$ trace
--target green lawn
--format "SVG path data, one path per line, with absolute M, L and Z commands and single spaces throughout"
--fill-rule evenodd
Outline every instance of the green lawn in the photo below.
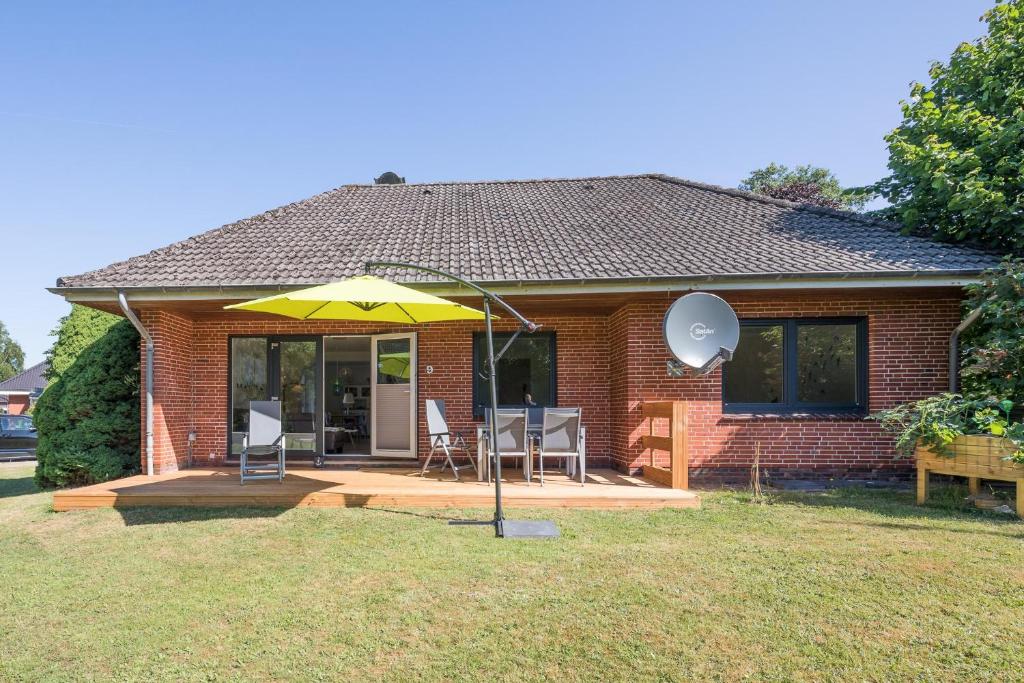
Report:
M 52 513 L 50 494 L 35 492 L 29 467 L 0 467 L 0 680 L 364 680 L 368 679 L 867 680 L 1019 680 L 1024 653 L 1024 524 L 978 513 L 912 506 L 911 495 L 861 491 L 790 496 L 757 506 L 739 494 L 707 493 L 703 509 L 656 512 L 553 512 L 516 516 L 555 517 L 565 536 L 557 541 L 496 541 L 487 527 L 448 527 L 448 517 L 486 517 L 486 511 L 258 510 L 204 510 L 162 509 Z

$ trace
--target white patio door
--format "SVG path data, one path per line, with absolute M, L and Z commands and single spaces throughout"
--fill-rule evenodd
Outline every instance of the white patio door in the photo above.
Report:
M 375 456 L 416 458 L 416 418 L 417 414 L 416 393 L 416 333 L 401 333 L 372 336 L 371 392 L 372 404 L 371 454 Z

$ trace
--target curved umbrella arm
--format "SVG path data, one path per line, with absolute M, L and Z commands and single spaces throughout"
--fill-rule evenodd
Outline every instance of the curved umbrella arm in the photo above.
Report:
M 370 274 L 371 270 L 379 268 L 398 268 L 418 271 L 438 276 L 461 284 L 476 291 L 486 298 L 498 304 L 512 316 L 519 321 L 525 331 L 531 333 L 536 331 L 541 326 L 528 320 L 511 306 L 495 294 L 472 282 L 450 273 L 436 269 L 419 265 L 400 262 L 372 261 L 366 263 L 364 267 L 366 273 Z M 510 344 L 511 340 L 498 356 L 499 359 Z

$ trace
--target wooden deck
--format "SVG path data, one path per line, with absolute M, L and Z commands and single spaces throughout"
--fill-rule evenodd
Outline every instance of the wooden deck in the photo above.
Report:
M 106 507 L 157 506 L 221 507 L 248 506 L 271 507 L 445 507 L 472 508 L 493 506 L 494 487 L 464 475 L 461 482 L 453 481 L 449 472 L 441 479 L 435 470 L 421 478 L 417 469 L 390 469 L 368 468 L 355 470 L 294 468 L 289 471 L 284 481 L 255 481 L 240 485 L 237 469 L 193 469 L 151 477 L 142 475 L 54 493 L 54 510 L 61 511 Z M 694 508 L 700 505 L 700 498 L 691 491 L 674 489 L 637 477 L 626 476 L 613 470 L 589 470 L 585 487 L 559 474 L 546 475 L 544 488 L 536 480 L 528 486 L 515 471 L 512 480 L 503 482 L 503 499 L 505 507 L 592 508 Z

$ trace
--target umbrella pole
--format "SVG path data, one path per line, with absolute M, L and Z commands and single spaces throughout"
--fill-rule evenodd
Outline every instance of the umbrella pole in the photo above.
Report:
M 497 538 L 547 538 L 559 536 L 558 528 L 551 520 L 506 520 L 503 511 L 501 487 L 501 464 L 497 433 L 497 385 L 496 360 L 494 352 L 491 307 L 492 302 L 496 303 L 520 323 L 521 328 L 513 337 L 524 331 L 530 333 L 536 331 L 539 326 L 525 318 L 521 314 L 495 294 L 472 282 L 444 271 L 419 265 L 399 262 L 373 261 L 364 264 L 367 273 L 376 268 L 390 268 L 407 269 L 432 274 L 458 283 L 478 292 L 483 297 L 484 303 L 491 411 L 491 419 L 488 427 L 489 451 L 494 457 L 495 491 L 495 511 L 494 524 Z M 497 356 L 502 356 L 511 344 L 511 339 Z
M 497 412 L 498 408 L 497 393 L 497 378 L 494 352 L 492 322 L 489 298 L 485 296 L 484 301 L 489 389 L 491 406 L 490 415 L 490 423 L 488 427 L 489 453 L 493 456 L 495 489 L 495 516 L 494 520 L 496 536 L 503 537 L 504 533 L 503 525 L 504 521 L 501 486 L 501 461 L 497 435 Z

